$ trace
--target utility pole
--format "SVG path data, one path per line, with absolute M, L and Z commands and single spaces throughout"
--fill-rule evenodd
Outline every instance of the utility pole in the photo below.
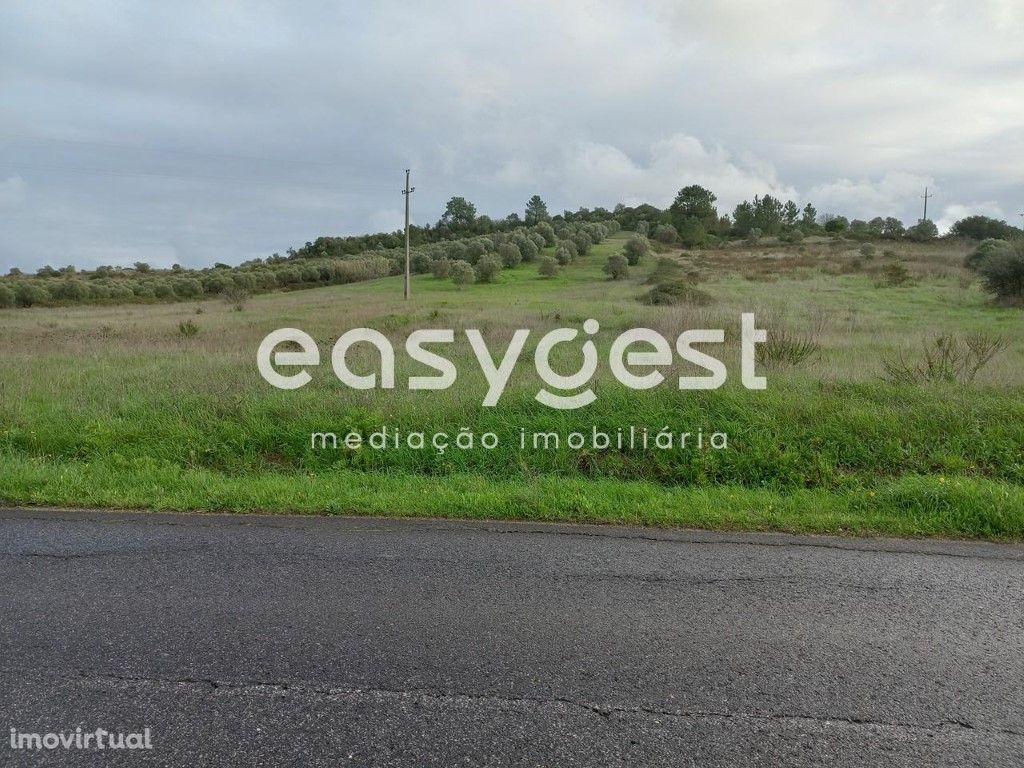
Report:
M 410 216 L 410 194 L 415 191 L 415 187 L 409 187 L 410 177 L 410 169 L 406 169 L 405 172 L 406 177 L 405 188 L 402 192 L 405 199 L 405 261 L 404 294 L 405 300 L 409 300 L 411 293 L 411 275 L 409 222 Z
M 928 187 L 925 188 L 925 193 L 923 196 L 924 204 L 924 208 L 923 221 L 927 221 L 927 215 L 928 199 L 935 196 L 929 194 Z

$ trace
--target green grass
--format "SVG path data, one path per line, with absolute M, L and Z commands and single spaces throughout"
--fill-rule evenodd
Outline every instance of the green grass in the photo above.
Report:
M 627 281 L 606 281 L 600 266 L 623 242 L 612 239 L 553 279 L 542 279 L 531 264 L 503 273 L 497 284 L 464 287 L 424 276 L 414 279 L 414 300 L 404 303 L 398 278 L 254 298 L 241 313 L 222 303 L 191 304 L 0 311 L 0 501 L 8 503 L 244 511 L 444 516 L 611 522 L 716 528 L 1024 539 L 1024 312 L 993 306 L 957 266 L 963 255 L 950 245 L 905 246 L 901 257 L 915 278 L 909 287 L 877 287 L 881 258 L 850 272 L 851 255 L 814 245 L 808 252 L 734 248 L 716 253 L 672 255 L 715 301 L 710 307 L 640 305 L 653 257 Z M 821 353 L 800 367 L 768 371 L 769 390 L 750 393 L 733 380 L 716 392 L 681 392 L 667 385 L 642 393 L 626 391 L 603 371 L 596 383 L 598 402 L 578 411 L 553 411 L 532 400 L 540 384 L 528 361 L 542 332 L 597 317 L 603 327 L 596 340 L 603 353 L 619 330 L 649 326 L 672 338 L 687 327 L 722 327 L 733 333 L 741 312 L 754 310 L 768 330 L 781 326 L 813 338 Z M 501 350 L 515 327 L 531 328 L 531 339 L 510 388 L 496 409 L 482 409 L 483 381 L 465 341 L 451 352 L 460 370 L 458 385 L 445 392 L 355 392 L 342 387 L 329 368 L 329 347 L 344 330 L 365 325 L 381 330 L 400 345 L 409 331 L 423 327 L 478 328 Z M 882 358 L 914 351 L 930 333 L 1002 332 L 1012 343 L 972 384 L 891 385 L 882 380 Z M 729 433 L 729 450 L 522 450 L 517 445 L 519 427 L 532 431 L 613 431 L 629 427 Z M 312 450 L 310 432 L 372 432 L 384 425 L 403 431 L 494 431 L 502 441 L 495 450 Z M 293 393 L 274 390 L 255 373 L 255 348 L 267 332 L 288 325 L 306 329 L 319 341 L 324 362 L 309 386 Z M 722 351 L 732 377 L 739 378 L 735 343 Z M 189 319 L 200 328 L 195 338 L 183 338 L 176 328 Z M 558 358 L 566 373 L 574 370 L 578 348 Z M 400 363 L 399 381 L 418 370 Z M 371 365 L 369 355 L 356 355 L 356 365 Z

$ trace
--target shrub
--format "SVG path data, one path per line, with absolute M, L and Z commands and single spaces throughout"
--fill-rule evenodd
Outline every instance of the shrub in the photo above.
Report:
M 877 249 L 873 244 L 869 243 L 863 243 L 859 249 L 860 254 L 866 259 L 872 259 L 876 255 Z
M 476 282 L 489 283 L 494 281 L 501 271 L 502 267 L 502 262 L 495 256 L 489 255 L 480 259 L 476 266 Z
M 932 240 L 938 236 L 938 231 L 936 225 L 930 220 L 925 219 L 918 222 L 918 223 L 907 230 L 907 236 L 912 240 L 919 242 L 926 242 Z
M 568 248 L 561 246 L 556 250 L 555 259 L 560 266 L 565 266 L 572 262 L 572 255 Z
M 607 262 L 603 269 L 604 272 L 609 275 L 612 280 L 617 280 L 626 278 L 629 274 L 629 264 L 625 256 L 621 255 L 613 255 L 609 257 Z
M 624 256 L 629 266 L 636 266 L 641 260 L 650 250 L 650 244 L 646 237 L 638 235 L 634 235 L 627 242 L 624 248 Z
M 185 338 L 191 338 L 197 335 L 199 331 L 198 325 L 191 320 L 187 320 L 179 323 L 178 330 L 179 335 Z
M 798 227 L 792 227 L 783 231 L 780 236 L 781 241 L 788 244 L 796 244 L 802 242 L 804 238 L 804 232 Z
M 749 230 L 746 236 L 745 241 L 747 245 L 755 245 L 760 241 L 762 234 L 762 230 L 756 227 Z
M 951 233 L 956 236 L 978 240 L 982 240 L 991 238 L 1006 239 L 1019 235 L 1020 231 L 1003 221 L 980 215 L 973 215 L 958 221 L 951 227 Z
M 1009 250 L 1011 247 L 1010 243 L 1003 239 L 989 238 L 983 241 L 967 255 L 964 262 L 964 266 L 969 269 L 976 270 L 985 259 L 990 255 L 997 252 Z
M 236 285 L 235 284 L 222 294 L 223 301 L 232 306 L 235 311 L 242 311 L 246 302 L 250 297 L 250 293 L 245 289 Z
M 87 284 L 79 280 L 73 279 L 65 279 L 49 285 L 49 294 L 54 300 L 68 302 L 80 302 L 86 299 L 90 293 Z
M 972 383 L 977 374 L 998 354 L 1007 347 L 1007 342 L 1001 336 L 981 333 L 961 338 L 954 335 L 941 335 L 924 343 L 920 361 L 907 361 L 903 352 L 896 357 L 883 360 L 886 380 L 898 384 L 917 384 L 929 382 L 961 383 L 966 384 Z
M 438 279 L 446 279 L 449 277 L 452 264 L 453 263 L 446 258 L 440 258 L 433 262 L 431 266 L 431 271 L 434 277 Z
M 831 234 L 839 233 L 845 231 L 849 228 L 849 221 L 846 217 L 840 216 L 827 216 L 824 226 L 824 231 Z
M 518 245 L 521 255 L 522 261 L 527 263 L 535 261 L 539 253 L 539 249 L 532 239 L 527 238 L 520 243 Z
M 166 299 L 174 296 L 173 288 L 168 282 L 160 280 L 153 283 L 153 293 L 156 298 Z
M 1016 241 L 1012 246 L 996 250 L 984 258 L 977 266 L 977 272 L 982 276 L 985 289 L 1001 300 L 1024 298 L 1024 241 Z
M 519 265 L 522 260 L 522 255 L 518 246 L 510 242 L 506 242 L 499 246 L 497 251 L 501 264 L 508 268 L 513 268 Z
M 658 227 L 655 233 L 655 239 L 664 244 L 671 245 L 677 242 L 679 238 L 679 233 L 675 226 L 667 224 Z
M 569 261 L 575 261 L 579 256 L 579 250 L 575 242 L 570 237 L 561 242 L 559 247 L 564 248 L 568 251 L 571 257 Z
M 542 222 L 535 227 L 535 232 L 542 237 L 546 246 L 552 246 L 556 245 L 557 239 L 553 227 L 548 222 Z
M 881 272 L 883 284 L 890 287 L 896 287 L 904 285 L 910 281 L 910 274 L 907 268 L 900 263 L 886 265 Z
M 413 274 L 424 274 L 431 271 L 433 262 L 428 254 L 424 252 L 418 251 L 411 254 L 410 261 L 410 269 Z
M 450 278 L 454 284 L 460 287 L 467 284 L 474 282 L 475 274 L 473 267 L 466 261 L 459 260 L 452 262 L 450 269 Z
M 153 284 L 149 282 L 142 283 L 137 281 L 133 286 L 133 292 L 136 298 L 149 299 L 154 298 L 155 292 Z
M 8 308 L 14 306 L 15 302 L 15 293 L 12 289 L 5 285 L 0 285 L 0 308 Z
M 487 246 L 482 242 L 477 239 L 466 244 L 463 250 L 464 259 L 474 265 L 482 256 L 488 252 Z
M 798 334 L 783 327 L 768 333 L 759 353 L 759 359 L 766 368 L 796 367 L 814 358 L 820 352 L 820 345 L 813 336 L 805 334 Z
M 579 232 L 570 239 L 575 243 L 577 249 L 578 255 L 586 255 L 589 251 L 593 243 L 592 238 L 584 232 Z
M 48 299 L 49 295 L 47 291 L 37 284 L 25 282 L 17 285 L 15 289 L 15 298 L 18 305 L 24 307 L 29 307 L 45 303 Z
M 559 271 L 559 263 L 556 259 L 549 256 L 545 256 L 540 259 L 538 270 L 539 274 L 545 277 L 553 277 L 557 275 Z
M 199 281 L 192 278 L 179 278 L 174 280 L 173 287 L 175 295 L 181 298 L 193 298 L 202 294 L 202 285 Z
M 702 306 L 712 303 L 714 299 L 707 293 L 693 286 L 686 279 L 675 279 L 660 282 L 639 298 L 642 303 L 659 306 L 666 306 L 680 304 L 687 304 Z

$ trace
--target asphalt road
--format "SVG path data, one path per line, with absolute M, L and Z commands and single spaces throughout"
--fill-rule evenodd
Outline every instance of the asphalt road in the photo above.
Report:
M 1024 765 L 1024 548 L 983 544 L 664 532 L 639 529 L 483 523 L 0 510 L 0 735 L 74 730 L 151 731 L 152 751 L 104 751 L 102 764 L 215 766 L 352 765 L 723 766 Z M 17 750 L 0 743 L 1 765 L 98 764 L 99 752 Z

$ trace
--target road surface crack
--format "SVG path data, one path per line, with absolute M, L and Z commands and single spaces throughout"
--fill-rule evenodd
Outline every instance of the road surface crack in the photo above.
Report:
M 427 700 L 451 703 L 475 701 L 509 705 L 540 706 L 564 705 L 585 710 L 607 721 L 618 715 L 632 715 L 701 720 L 742 720 L 791 723 L 840 724 L 857 727 L 885 728 L 934 733 L 946 728 L 954 728 L 992 735 L 1024 737 L 1024 731 L 1014 729 L 982 726 L 959 718 L 948 718 L 928 723 L 879 720 L 863 717 L 731 710 L 675 709 L 636 705 L 603 704 L 561 696 L 541 697 L 517 696 L 444 691 L 423 688 L 405 689 L 320 686 L 304 682 L 247 680 L 222 680 L 210 677 L 167 677 L 115 674 L 78 670 L 70 675 L 71 679 L 143 686 L 199 687 L 210 693 L 225 691 L 264 693 L 283 693 L 322 698 L 357 698 L 363 696 L 409 700 Z M 39 675 L 39 670 L 3 669 L 3 674 Z

